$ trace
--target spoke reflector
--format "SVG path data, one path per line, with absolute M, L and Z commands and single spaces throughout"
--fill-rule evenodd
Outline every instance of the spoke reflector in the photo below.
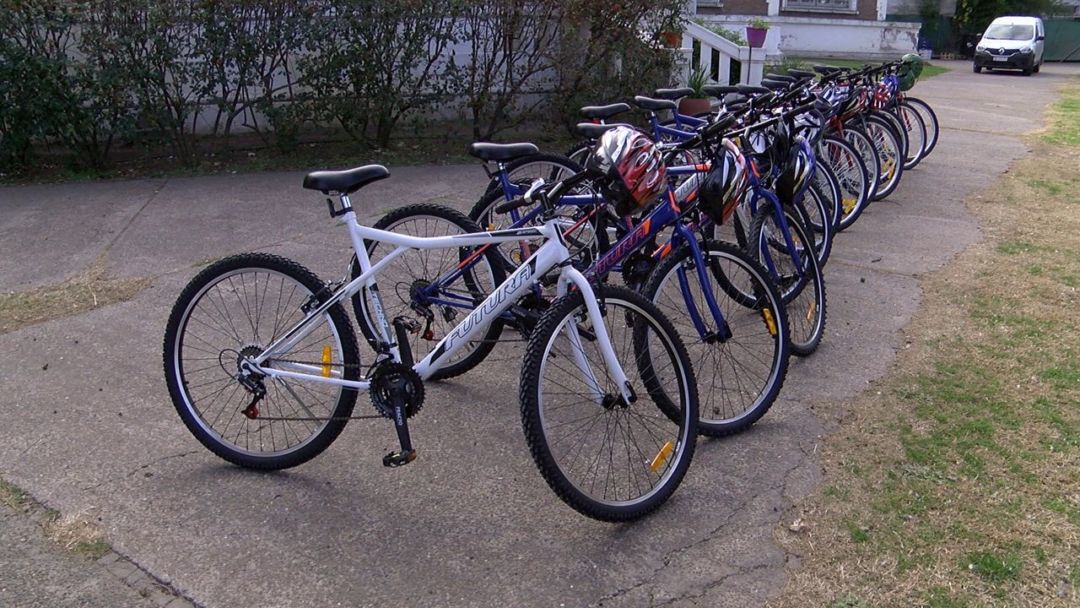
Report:
M 768 330 L 771 336 L 776 337 L 777 333 L 777 329 L 776 325 L 775 320 L 770 309 L 764 307 L 761 312 L 764 320 L 766 324 Z
M 807 322 L 812 322 L 813 318 L 816 308 L 816 302 L 812 301 L 808 304 L 808 311 L 806 316 Z
M 668 440 L 661 448 L 650 464 L 650 468 L 653 472 L 657 472 L 664 464 L 672 454 L 674 447 L 673 441 Z
M 329 378 L 331 375 L 332 350 L 330 345 L 324 345 L 322 351 L 322 376 Z

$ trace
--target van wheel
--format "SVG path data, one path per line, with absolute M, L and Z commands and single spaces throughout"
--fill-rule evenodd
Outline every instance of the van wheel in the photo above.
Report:
M 1037 64 L 1036 64 L 1033 69 L 1033 72 L 1038 73 L 1040 72 L 1041 64 L 1041 63 Z
M 977 64 L 973 64 L 973 72 L 977 74 L 981 73 L 982 67 Z

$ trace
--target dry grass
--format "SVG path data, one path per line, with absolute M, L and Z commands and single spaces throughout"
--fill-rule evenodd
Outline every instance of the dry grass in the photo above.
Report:
M 915 606 L 1070 606 L 1080 606 L 1080 293 L 1080 203 L 1075 194 L 1080 183 L 1079 85 L 1071 86 L 1051 118 L 1051 128 L 1032 141 L 1034 155 L 1016 164 L 1000 182 L 968 201 L 987 237 L 921 283 L 925 293 L 921 310 L 904 334 L 910 346 L 899 356 L 890 375 L 853 402 L 818 408 L 839 422 L 839 431 L 828 439 L 823 454 L 824 490 L 798 506 L 775 534 L 781 544 L 801 559 L 782 595 L 769 604 L 774 607 Z M 787 524 L 802 518 L 806 528 L 796 534 Z
M 42 287 L 20 292 L 0 293 L 0 335 L 33 324 L 80 314 L 105 306 L 129 300 L 151 284 L 147 278 L 127 279 L 106 278 L 104 260 L 100 259 L 84 272 L 60 284 Z
M 44 532 L 47 538 L 69 551 L 97 559 L 112 549 L 105 541 L 100 527 L 96 524 L 92 515 L 86 512 L 54 517 L 45 523 Z

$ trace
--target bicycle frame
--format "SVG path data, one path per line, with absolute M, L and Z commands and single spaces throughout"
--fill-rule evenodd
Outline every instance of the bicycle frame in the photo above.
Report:
M 373 309 L 383 341 L 394 360 L 403 361 L 399 346 L 392 343 L 390 325 L 385 318 L 375 278 L 386 265 L 406 251 L 412 249 L 444 249 L 475 245 L 485 245 L 522 239 L 547 239 L 543 245 L 440 341 L 424 359 L 412 366 L 421 379 L 427 379 L 442 366 L 446 358 L 485 330 L 491 322 L 518 300 L 550 270 L 561 267 L 557 295 L 565 295 L 572 286 L 585 294 L 586 307 L 604 362 L 625 400 L 633 401 L 633 392 L 611 346 L 596 298 L 590 296 L 593 290 L 584 274 L 565 263 L 571 256 L 555 221 L 547 221 L 542 226 L 440 237 L 414 237 L 376 229 L 359 224 L 347 195 L 340 196 L 344 218 L 361 271 L 358 276 L 336 290 L 331 296 L 257 356 L 245 359 L 241 369 L 273 378 L 294 378 L 363 390 L 370 388 L 369 380 L 352 381 L 332 375 L 324 376 L 319 365 L 275 362 L 275 354 L 286 352 L 313 331 L 316 321 L 332 307 L 366 287 L 372 299 Z M 575 348 L 575 364 L 584 375 L 598 404 L 602 402 L 604 393 L 581 348 Z M 364 246 L 364 240 L 391 243 L 397 248 L 373 265 Z M 580 346 L 581 339 L 576 326 L 569 326 L 571 342 Z

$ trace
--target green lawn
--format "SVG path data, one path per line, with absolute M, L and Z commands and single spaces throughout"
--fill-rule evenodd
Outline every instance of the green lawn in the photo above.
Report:
M 882 61 L 878 60 L 840 59 L 804 58 L 793 57 L 786 58 L 784 63 L 785 69 L 789 67 L 793 68 L 797 68 L 799 64 L 807 68 L 814 65 L 825 65 L 841 67 L 859 68 L 867 64 L 874 65 L 882 63 Z M 920 78 L 928 78 L 939 75 L 950 70 L 941 66 L 926 63 L 922 72 Z

